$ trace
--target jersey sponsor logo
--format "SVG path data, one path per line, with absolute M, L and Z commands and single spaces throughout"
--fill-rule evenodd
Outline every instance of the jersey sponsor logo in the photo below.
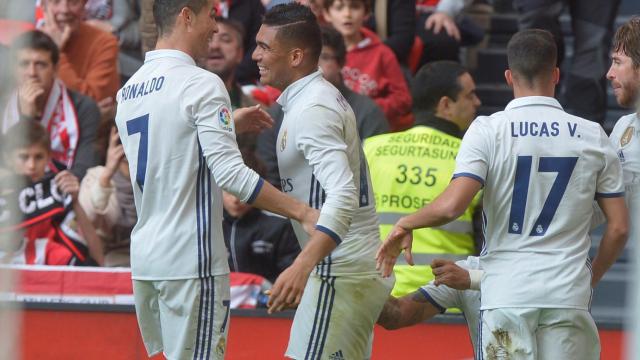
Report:
M 287 129 L 284 129 L 280 144 L 280 150 L 281 152 L 285 150 L 287 142 Z
M 619 159 L 621 163 L 624 162 L 625 162 L 625 158 L 624 154 L 622 150 L 619 150 L 617 156 L 618 154 Z
M 624 147 L 625 146 L 630 143 L 631 140 L 635 131 L 633 130 L 635 130 L 633 126 L 629 126 L 625 131 L 622 136 L 620 140 L 620 146 Z
M 284 193 L 292 192 L 294 188 L 292 182 L 294 181 L 290 178 L 284 178 L 286 179 L 281 179 L 281 188 Z
M 232 120 L 231 113 L 227 107 L 223 106 L 219 112 L 219 121 L 223 129 L 232 132 L 233 130 L 231 124 Z

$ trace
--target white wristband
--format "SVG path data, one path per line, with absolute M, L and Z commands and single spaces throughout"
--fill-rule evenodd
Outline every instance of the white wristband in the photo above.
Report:
M 470 282 L 470 289 L 473 290 L 480 290 L 480 285 L 484 272 L 483 270 L 477 270 L 469 269 L 468 272 L 469 272 Z

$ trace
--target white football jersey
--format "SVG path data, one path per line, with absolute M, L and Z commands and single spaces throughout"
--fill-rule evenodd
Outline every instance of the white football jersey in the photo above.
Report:
M 338 243 L 338 247 L 326 258 L 318 268 L 322 275 L 334 275 L 375 272 L 375 253 L 379 244 L 378 223 L 367 164 L 361 146 L 354 114 L 349 105 L 337 89 L 323 78 L 321 73 L 317 71 L 289 85 L 277 100 L 285 113 L 276 144 L 282 190 L 295 198 L 321 210 L 316 229 L 328 234 Z M 298 222 L 292 221 L 296 235 L 303 248 L 309 237 Z
M 116 123 L 129 165 L 138 219 L 131 236 L 131 258 L 132 278 L 138 280 L 163 280 L 205 277 L 229 273 L 226 249 L 223 242 L 221 188 L 234 194 L 243 201 L 252 201 L 262 185 L 262 181 L 256 173 L 245 166 L 236 143 L 229 96 L 222 81 L 216 75 L 197 67 L 190 56 L 178 50 L 158 50 L 147 53 L 144 65 L 135 73 L 118 93 Z
M 481 295 L 480 291 L 474 290 L 457 290 L 444 285 L 435 286 L 432 281 L 419 289 L 424 296 L 437 308 L 442 312 L 450 308 L 459 308 L 463 313 L 468 327 L 470 338 L 472 342 L 474 350 L 476 349 L 479 321 L 479 316 L 481 299 Z M 469 256 L 466 260 L 461 260 L 456 262 L 457 265 L 466 269 L 477 270 L 481 269 L 478 257 Z
M 559 103 L 553 97 L 520 97 L 510 102 L 504 111 L 476 119 L 465 135 L 456 162 L 454 177 L 467 176 L 484 183 L 484 222 L 486 243 L 481 256 L 481 265 L 485 272 L 481 285 L 482 295 L 482 309 L 509 307 L 562 308 L 589 309 L 591 297 L 591 267 L 588 255 L 590 240 L 588 235 L 592 214 L 592 202 L 594 198 L 624 196 L 621 166 L 613 148 L 599 124 L 565 113 Z

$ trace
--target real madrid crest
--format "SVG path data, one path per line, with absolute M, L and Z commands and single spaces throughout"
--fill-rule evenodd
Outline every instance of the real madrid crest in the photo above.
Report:
M 630 143 L 631 140 L 635 131 L 634 127 L 633 126 L 629 126 L 625 131 L 622 136 L 620 140 L 620 146 L 623 147 Z
M 287 138 L 287 129 L 284 129 L 280 144 L 280 150 L 281 152 L 285 150 L 286 146 Z

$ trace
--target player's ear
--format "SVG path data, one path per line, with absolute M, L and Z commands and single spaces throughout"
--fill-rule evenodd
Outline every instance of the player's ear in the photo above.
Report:
M 506 69 L 504 75 L 508 86 L 512 88 L 513 86 L 513 75 L 510 69 Z
M 189 28 L 192 24 L 194 19 L 193 20 L 194 15 L 190 8 L 186 7 L 183 7 L 179 13 L 179 17 L 180 19 L 181 17 L 184 22 L 185 26 Z
M 559 83 L 560 79 L 560 69 L 557 67 L 555 67 L 553 71 L 553 81 L 556 86 Z
M 303 49 L 297 48 L 295 48 L 290 51 L 289 56 L 290 65 L 295 68 L 295 67 L 299 67 L 303 62 L 304 58 L 304 53 Z

